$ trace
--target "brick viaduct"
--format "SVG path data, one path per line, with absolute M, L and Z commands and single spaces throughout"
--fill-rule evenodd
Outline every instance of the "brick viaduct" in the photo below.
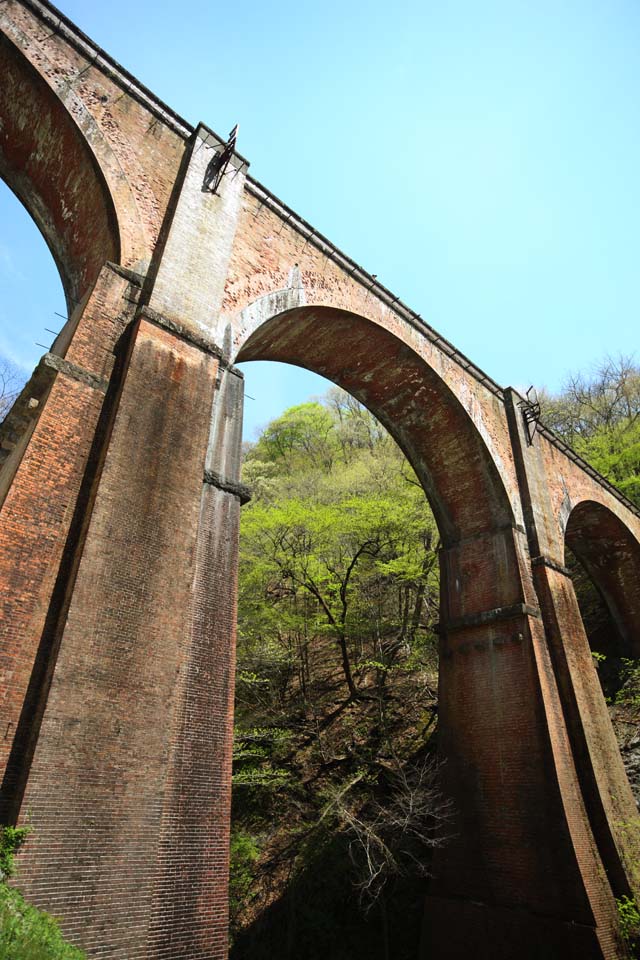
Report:
M 381 285 L 247 174 L 247 163 L 235 152 L 217 194 L 206 187 L 222 141 L 206 126 L 190 127 L 44 0 L 5 0 L 0 5 L 0 174 L 36 220 L 60 268 L 70 317 L 4 424 L 0 478 L 0 622 L 1 814 L 4 823 L 29 819 L 34 831 L 20 861 L 20 884 L 29 899 L 62 918 L 66 935 L 94 957 L 143 960 L 225 958 L 238 517 L 245 490 L 238 481 L 243 385 L 235 360 L 274 359 L 301 365 L 332 379 L 362 401 L 390 429 L 419 476 L 439 523 L 442 540 L 441 740 L 447 789 L 456 800 L 455 838 L 439 853 L 425 911 L 422 957 L 495 960 L 622 958 L 615 899 L 640 887 L 638 817 L 602 696 L 565 561 L 567 542 L 600 588 L 630 655 L 640 643 L 640 516 L 630 503 L 543 427 L 530 444 L 517 393 L 502 389 Z

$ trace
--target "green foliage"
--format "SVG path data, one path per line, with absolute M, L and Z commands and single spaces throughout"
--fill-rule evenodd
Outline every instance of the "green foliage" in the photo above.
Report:
M 15 871 L 14 856 L 27 839 L 30 831 L 30 827 L 0 826 L 0 881 L 4 880 L 14 875 Z
M 362 883 L 353 856 L 353 837 L 346 836 L 346 813 L 339 815 L 335 800 L 349 794 L 348 816 L 359 817 L 360 808 L 380 812 L 373 798 L 391 797 L 389 770 L 404 767 L 407 755 L 430 744 L 434 729 L 437 646 L 433 627 L 439 596 L 436 524 L 420 485 L 393 441 L 366 410 L 341 391 L 333 390 L 321 401 L 294 407 L 271 424 L 246 455 L 242 479 L 253 487 L 254 499 L 242 512 L 233 805 L 235 830 L 260 840 L 260 855 L 243 874 L 248 883 L 236 899 L 233 957 L 300 956 L 350 960 L 389 949 L 389 923 L 393 929 L 394 960 L 415 955 L 422 907 L 421 890 L 408 923 L 407 906 L 413 895 L 404 890 L 379 931 L 359 914 L 356 886 Z M 395 897 L 395 883 L 389 880 L 389 898 Z
M 0 895 L 0 957 L 4 960 L 86 960 L 84 953 L 64 941 L 57 922 L 53 917 L 27 904 L 18 890 L 8 886 L 5 881 L 15 874 L 14 856 L 25 842 L 30 832 L 30 827 L 1 826 L 0 831 Z
M 254 876 L 256 862 L 259 857 L 260 851 L 256 838 L 245 832 L 237 830 L 231 834 L 230 853 L 229 904 L 232 929 L 236 917 L 245 906 Z
M 634 502 L 640 506 L 640 369 L 631 358 L 621 356 L 617 358 L 607 358 L 596 366 L 590 378 L 581 374 L 569 376 L 559 397 L 542 393 L 543 420 L 584 458 Z
M 305 649 L 311 638 L 332 638 L 339 652 L 349 696 L 358 696 L 373 672 L 386 673 L 398 658 L 422 642 L 438 601 L 437 528 L 421 488 L 399 451 L 370 414 L 340 391 L 332 390 L 323 404 L 317 402 L 296 406 L 272 423 L 246 457 L 244 479 L 254 485 L 255 501 L 243 511 L 242 524 L 239 616 L 241 669 L 250 672 L 254 687 L 260 677 L 269 676 L 273 693 L 282 697 L 304 668 Z
M 640 662 L 627 658 L 621 658 L 621 665 L 619 673 L 620 687 L 616 694 L 615 701 L 617 704 L 635 707 L 640 706 Z
M 0 883 L 0 957 L 4 960 L 85 960 L 85 954 L 63 940 L 56 920 L 47 914 L 28 905 L 17 890 Z
M 289 786 L 292 773 L 278 762 L 286 750 L 286 744 L 290 736 L 289 732 L 281 728 L 273 727 L 254 728 L 244 729 L 236 729 L 234 738 L 232 783 L 235 791 L 239 789 L 272 794 Z M 266 797 L 260 796 L 259 803 L 264 806 Z M 251 803 L 252 796 L 245 799 L 245 806 Z
M 615 485 L 631 500 L 640 505 L 640 420 L 624 419 L 607 428 L 602 428 L 595 434 L 576 443 L 576 451 L 589 462 L 607 479 Z
M 616 899 L 621 935 L 624 941 L 630 946 L 635 946 L 637 941 L 640 936 L 640 914 L 635 900 L 623 896 L 622 898 Z

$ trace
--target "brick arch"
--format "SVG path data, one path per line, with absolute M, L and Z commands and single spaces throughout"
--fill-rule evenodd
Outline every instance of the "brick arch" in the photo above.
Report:
M 12 41 L 6 35 L 0 35 L 0 72 L 3 79 L 0 85 L 0 176 L 23 204 L 39 228 L 55 260 L 70 308 L 84 297 L 95 282 L 100 270 L 107 260 L 119 262 L 123 246 L 114 202 L 103 172 L 96 158 L 96 147 L 106 147 L 88 113 L 84 118 L 83 129 L 73 118 L 68 104 L 75 99 L 71 90 L 55 92 Z
M 585 500 L 577 504 L 568 516 L 565 531 L 565 543 L 580 562 L 602 595 L 624 645 L 627 656 L 640 657 L 640 544 L 629 528 L 609 508 L 595 501 Z
M 335 382 L 363 403 L 391 433 L 415 469 L 433 508 L 445 547 L 462 539 L 513 525 L 513 515 L 503 483 L 491 454 L 470 416 L 452 390 L 429 364 L 395 334 L 368 319 L 345 310 L 322 306 L 300 305 L 265 319 L 265 306 L 282 307 L 281 298 L 275 297 L 272 304 L 261 304 L 261 320 L 241 345 L 236 358 L 238 362 L 253 360 L 276 360 L 307 368 Z

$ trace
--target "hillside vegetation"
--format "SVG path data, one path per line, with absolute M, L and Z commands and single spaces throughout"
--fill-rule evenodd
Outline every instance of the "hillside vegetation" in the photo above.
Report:
M 270 424 L 246 456 L 244 479 L 254 489 L 254 500 L 243 512 L 242 522 L 235 765 L 232 906 L 235 957 L 386 958 L 392 941 L 394 958 L 414 956 L 419 932 L 422 886 L 431 848 L 446 834 L 447 805 L 438 794 L 432 741 L 437 725 L 437 642 L 433 627 L 438 615 L 437 528 L 418 482 L 397 447 L 369 413 L 341 391 L 331 390 L 324 400 L 295 407 Z
M 542 418 L 548 426 L 607 479 L 636 504 L 640 506 L 640 367 L 629 358 L 621 356 L 617 358 L 605 358 L 589 375 L 581 374 L 569 376 L 560 395 L 552 396 L 545 392 L 541 395 Z
M 64 941 L 57 923 L 54 918 L 26 903 L 19 891 L 9 886 L 7 881 L 15 872 L 14 855 L 27 839 L 29 830 L 23 827 L 19 828 L 5 826 L 0 829 L 0 960 L 86 960 L 85 954 Z

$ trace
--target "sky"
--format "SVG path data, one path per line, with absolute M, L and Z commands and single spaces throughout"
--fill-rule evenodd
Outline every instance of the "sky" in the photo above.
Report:
M 579 0 L 443 0 L 299 3 L 286 0 L 232 4 L 202 0 L 176 2 L 60 0 L 62 12 L 193 125 L 201 120 L 223 136 L 239 122 L 238 150 L 251 162 L 250 173 L 383 283 L 503 386 L 560 388 L 568 372 L 589 369 L 606 354 L 637 354 L 639 329 L 640 179 L 640 7 L 636 2 Z M 52 261 L 33 225 L 4 185 L 0 186 L 0 352 L 29 369 L 59 326 L 65 303 Z M 246 363 L 246 437 L 286 407 L 324 391 L 326 383 L 294 368 Z

